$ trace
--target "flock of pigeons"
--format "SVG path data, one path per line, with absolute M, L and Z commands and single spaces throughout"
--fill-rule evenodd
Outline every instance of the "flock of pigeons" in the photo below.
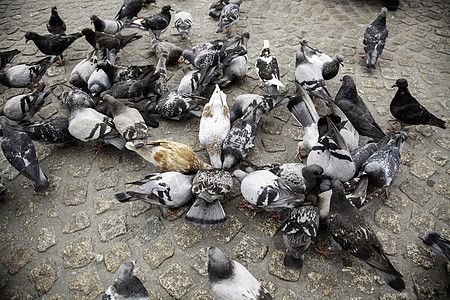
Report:
M 213 225 L 225 222 L 227 217 L 221 203 L 232 189 L 233 177 L 240 182 L 244 206 L 278 212 L 284 211 L 283 238 L 287 249 L 284 261 L 287 268 L 298 270 L 303 266 L 304 254 L 316 236 L 320 224 L 326 224 L 333 239 L 346 251 L 364 261 L 376 270 L 391 287 L 400 292 L 405 288 L 402 276 L 390 262 L 379 241 L 360 210 L 382 194 L 387 195 L 399 169 L 402 146 L 408 137 L 405 131 L 397 131 L 386 135 L 359 96 L 353 79 L 347 75 L 343 77 L 341 88 L 333 99 L 326 87 L 326 81 L 336 76 L 344 59 L 339 53 L 332 59 L 303 40 L 296 54 L 295 82 L 298 90 L 293 96 L 284 91 L 276 57 L 270 52 L 270 43 L 266 39 L 255 66 L 266 94 L 246 94 L 238 96 L 230 110 L 223 88 L 244 79 L 248 69 L 247 44 L 251 36 L 246 32 L 239 37 L 200 44 L 189 50 L 160 39 L 161 33 L 170 25 L 172 8 L 165 4 L 160 12 L 144 18 L 136 18 L 142 6 L 156 1 L 125 0 L 115 20 L 102 20 L 96 15 L 90 16 L 94 29 L 86 28 L 79 33 L 66 34 L 65 22 L 60 18 L 56 7 L 52 8 L 47 27 L 50 34 L 25 33 L 26 42 L 31 40 L 42 53 L 50 56 L 36 62 L 4 68 L 20 51 L 14 50 L 0 53 L 1 61 L 0 83 L 11 88 L 30 88 L 32 92 L 10 98 L 4 106 L 0 122 L 2 130 L 2 149 L 7 160 L 30 181 L 36 192 L 44 192 L 51 184 L 40 168 L 33 140 L 61 145 L 80 140 L 84 142 L 107 143 L 123 151 L 132 151 L 167 172 L 151 174 L 135 184 L 140 186 L 134 190 L 115 194 L 114 198 L 121 202 L 140 200 L 160 206 L 164 215 L 194 199 L 194 203 L 185 216 L 187 221 L 201 225 Z M 258 124 L 263 115 L 281 105 L 286 105 L 293 116 L 303 126 L 305 134 L 299 145 L 299 153 L 309 152 L 305 162 L 255 166 L 244 161 L 253 149 Z M 209 274 L 211 294 L 217 299 L 273 299 L 266 289 L 240 264 L 227 258 L 220 249 L 213 247 L 209 249 Z M 46 97 L 59 86 L 45 88 L 45 84 L 36 85 L 49 67 L 58 61 L 63 64 L 63 53 L 74 41 L 83 36 L 94 49 L 88 57 L 77 64 L 69 77 L 70 90 L 61 92 L 59 99 L 71 110 L 68 118 L 60 116 L 34 123 L 28 122 L 42 106 Z M 154 114 L 168 119 L 179 120 L 190 114 L 200 117 L 199 140 L 209 155 L 210 163 L 202 161 L 188 145 L 168 140 L 149 141 L 149 127 L 158 127 Z M 410 93 L 406 79 L 398 79 L 394 85 L 398 90 L 392 100 L 389 110 L 402 126 L 424 124 L 445 128 L 445 123 L 427 111 Z M 116 66 L 115 61 L 121 49 L 143 36 L 137 34 L 121 35 L 121 28 L 137 28 L 149 32 L 151 47 L 158 57 L 158 65 L 134 66 Z M 382 8 L 380 14 L 368 27 L 364 36 L 364 48 L 367 70 L 374 70 L 388 35 L 386 24 L 387 8 Z M 148 294 L 139 279 L 133 275 L 134 262 L 126 262 L 119 269 L 118 281 L 105 292 L 104 299 L 115 299 L 119 297 L 148 298 Z M 228 32 L 239 20 L 241 0 L 214 0 L 210 7 L 210 16 L 219 19 L 217 33 Z M 176 89 L 168 90 L 166 65 L 180 63 L 184 57 L 195 69 L 187 71 Z M 174 24 L 183 39 L 189 35 L 193 21 L 190 12 L 176 11 Z M 449 242 L 435 233 L 429 233 L 424 239 L 425 243 L 438 250 L 449 260 Z M 216 84 L 209 100 L 202 96 L 208 84 Z M 229 172 L 238 163 L 239 168 Z

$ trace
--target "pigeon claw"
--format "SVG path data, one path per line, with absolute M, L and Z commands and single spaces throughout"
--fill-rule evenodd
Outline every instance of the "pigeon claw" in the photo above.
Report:
M 244 200 L 241 199 L 240 202 L 242 204 L 237 207 L 242 208 L 246 208 L 250 210 L 252 209 L 250 207 L 248 201 Z
M 177 217 L 180 217 L 180 215 L 176 213 L 181 209 L 179 208 L 176 209 L 171 209 L 167 212 L 167 216 L 169 216 L 173 215 Z
M 63 66 L 64 62 L 64 60 L 62 59 L 55 65 L 58 67 L 59 67 Z
M 327 257 L 328 260 L 329 258 L 329 256 L 328 256 L 330 253 L 330 251 L 322 248 L 317 244 L 316 245 L 316 249 L 315 247 L 316 252 L 320 253 L 321 254 L 322 254 Z
M 281 220 L 283 216 L 282 215 L 280 212 L 276 211 L 274 211 L 274 213 L 270 216 L 273 218 Z
M 90 151 L 95 152 L 95 154 L 98 154 L 102 148 L 102 147 L 106 145 L 104 144 L 95 144 L 95 147 L 89 150 Z
M 301 162 L 302 162 L 302 156 L 301 158 L 300 148 L 298 148 L 297 152 L 294 158 L 294 160 L 298 157 Z

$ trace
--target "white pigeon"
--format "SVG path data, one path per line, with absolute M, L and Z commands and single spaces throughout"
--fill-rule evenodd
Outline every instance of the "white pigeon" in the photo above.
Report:
M 189 34 L 192 27 L 193 22 L 191 13 L 177 9 L 176 12 L 174 19 L 174 25 L 180 34 L 182 39 L 186 38 Z
M 214 168 L 221 169 L 222 165 L 221 155 L 222 149 L 222 144 L 227 135 L 230 130 L 230 119 L 229 108 L 226 101 L 226 95 L 220 89 L 217 84 L 215 90 L 212 95 L 209 102 L 205 105 L 200 122 L 199 137 L 200 143 L 206 148 L 210 158 L 211 164 Z
M 276 57 L 271 54 L 270 49 L 270 44 L 268 40 L 264 40 L 263 48 L 260 55 L 257 59 L 255 66 L 257 72 L 263 84 L 268 90 L 270 94 L 277 94 L 284 85 L 280 80 L 280 77 L 278 63 Z
M 216 300 L 269 300 L 273 299 L 269 293 L 261 284 L 243 265 L 236 261 L 228 259 L 223 252 L 218 247 L 210 247 L 208 250 L 209 257 L 208 268 L 209 280 L 210 284 L 209 286 L 211 294 Z

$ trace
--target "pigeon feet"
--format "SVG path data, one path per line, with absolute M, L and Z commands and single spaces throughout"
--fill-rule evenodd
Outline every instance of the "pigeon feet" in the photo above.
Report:
M 280 220 L 284 217 L 283 216 L 280 212 L 276 211 L 273 212 L 275 213 L 270 216 L 273 218 L 275 218 Z
M 316 252 L 320 253 L 321 254 L 322 254 L 327 257 L 328 260 L 329 258 L 329 256 L 328 256 L 330 253 L 330 251 L 322 248 L 317 244 L 316 245 L 316 249 L 315 247 Z
M 58 67 L 62 67 L 64 63 L 64 60 L 62 59 L 60 59 L 58 63 L 55 65 Z
M 298 148 L 297 153 L 294 158 L 294 160 L 298 157 L 300 161 L 301 163 L 302 161 L 302 156 L 301 158 L 300 148 Z
M 181 209 L 179 208 L 177 209 L 170 209 L 167 213 L 166 217 L 171 216 L 169 215 L 173 215 L 177 217 L 179 217 L 181 216 L 176 213 Z
M 248 202 L 246 200 L 242 200 L 241 198 L 240 203 L 242 204 L 237 207 L 242 208 L 247 208 L 248 210 L 252 210 L 251 209 Z
M 94 145 L 96 146 L 88 151 L 92 151 L 96 153 L 94 154 L 98 154 L 104 145 L 105 147 L 105 144 L 96 144 Z

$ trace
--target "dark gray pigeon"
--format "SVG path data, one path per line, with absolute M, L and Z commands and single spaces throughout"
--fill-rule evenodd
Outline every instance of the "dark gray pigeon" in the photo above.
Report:
M 342 80 L 342 84 L 334 100 L 336 104 L 342 111 L 358 132 L 360 134 L 371 138 L 377 142 L 386 136 L 379 126 L 361 98 L 358 94 L 355 83 L 351 77 L 347 75 L 345 75 Z
M 142 184 L 137 189 L 115 194 L 113 198 L 120 202 L 127 202 L 139 200 L 162 207 L 165 216 L 170 209 L 179 208 L 188 202 L 192 197 L 191 188 L 194 175 L 187 175 L 177 172 L 166 172 L 164 173 L 156 173 L 148 175 L 145 179 L 137 182 L 133 182 L 132 184 Z
M 90 19 L 96 31 L 101 32 L 103 32 L 109 34 L 116 34 L 121 31 L 125 24 L 125 20 L 104 20 L 100 19 L 97 15 L 91 15 Z
M 363 41 L 365 54 L 366 64 L 366 68 L 371 71 L 376 69 L 376 65 L 377 61 L 383 50 L 388 36 L 388 31 L 386 27 L 386 17 L 388 11 L 386 7 L 383 7 L 380 13 L 376 19 L 368 26 L 364 34 L 364 39 Z
M 116 16 L 116 20 L 119 20 L 126 17 L 128 19 L 132 19 L 133 17 L 137 17 L 137 15 L 140 11 L 141 10 L 143 5 L 143 1 L 141 0 L 125 0 Z
M 102 97 L 107 94 L 112 96 L 118 99 L 124 99 L 140 97 L 144 96 L 145 97 L 149 96 L 150 93 L 156 89 L 156 83 L 160 77 L 160 74 L 149 71 L 147 73 L 143 73 L 138 79 L 131 79 L 124 81 L 120 81 L 115 83 L 102 93 L 101 96 Z
M 442 236 L 435 232 L 431 230 L 426 233 L 422 240 L 423 240 L 424 244 L 426 245 L 436 253 L 444 258 L 448 261 L 450 261 L 450 241 L 442 237 Z
M 54 34 L 46 35 L 40 35 L 34 32 L 28 32 L 25 34 L 26 44 L 30 40 L 32 40 L 38 49 L 43 53 L 47 55 L 56 55 L 60 57 L 60 61 L 57 65 L 62 65 L 64 61 L 62 53 L 76 40 L 82 36 L 81 32 L 67 35 L 52 35 Z
M 264 86 L 267 87 L 269 94 L 279 94 L 280 89 L 284 86 L 280 79 L 279 68 L 278 63 L 276 57 L 271 54 L 270 49 L 270 44 L 268 40 L 264 40 L 263 48 L 259 57 L 257 58 L 255 66 L 256 70 L 261 81 Z
M 233 181 L 231 175 L 226 171 L 214 169 L 216 170 L 199 170 L 193 179 L 192 188 L 192 192 L 196 200 L 187 213 L 185 217 L 187 221 L 200 225 L 213 225 L 222 223 L 226 221 L 227 217 L 220 202 L 224 200 L 226 194 L 230 192 L 233 186 Z
M 343 66 L 344 57 L 340 54 L 336 54 L 331 62 L 325 62 L 322 67 L 322 75 L 324 80 L 329 80 L 333 78 L 338 74 L 340 66 L 342 65 Z
M 74 137 L 70 133 L 68 129 L 69 125 L 67 117 L 57 116 L 40 122 L 36 122 L 22 127 L 21 130 L 25 132 L 32 139 L 44 143 L 54 144 L 59 145 L 63 145 L 74 142 Z
M 45 84 L 41 84 L 40 86 L 36 88 L 34 92 L 26 94 L 18 95 L 8 99 L 3 108 L 3 112 L 6 117 L 11 120 L 18 121 L 29 121 L 34 115 L 37 112 L 41 109 L 44 103 L 45 98 L 56 88 L 54 87 L 45 90 Z
M 319 227 L 319 208 L 311 205 L 304 205 L 300 207 L 289 209 L 282 226 L 283 240 L 286 247 L 286 254 L 284 258 L 284 265 L 288 268 L 294 270 L 302 270 L 304 259 L 304 254 L 310 246 L 312 241 L 317 235 Z
M 13 128 L 9 123 L 5 116 L 0 116 L 0 123 L 2 127 L 3 135 L 1 145 L 5 157 L 11 165 L 29 180 L 35 191 L 39 193 L 47 190 L 50 186 L 46 175 L 42 171 L 39 165 L 35 147 L 32 141 L 28 135 Z
M 65 35 L 66 28 L 66 24 L 65 23 L 60 17 L 58 13 L 56 5 L 51 8 L 51 15 L 49 20 L 46 24 L 49 33 L 55 35 Z
M 125 66 L 113 65 L 106 61 L 101 61 L 96 64 L 97 68 L 102 69 L 107 75 L 113 84 L 114 83 L 121 82 L 129 80 L 134 80 L 149 72 L 155 72 L 155 65 L 137 66 Z
M 137 25 L 136 27 L 146 30 L 152 31 L 155 35 L 158 40 L 162 31 L 169 26 L 171 19 L 171 15 L 170 11 L 174 11 L 173 10 L 170 5 L 164 5 L 160 12 L 144 18 L 133 21 L 134 22 L 128 26 L 135 27 L 132 25 Z
M 5 51 L 0 52 L 0 71 L 2 71 L 8 63 L 12 61 L 15 56 L 20 53 L 21 53 L 19 50 L 15 49 L 11 50 Z
M 163 117 L 169 119 L 176 120 L 180 120 L 185 114 L 190 113 L 198 117 L 201 117 L 203 107 L 200 105 L 209 102 L 206 98 L 189 94 L 181 94 L 176 91 L 167 91 L 161 96 L 155 104 L 157 105 L 148 112 L 154 111 L 159 114 Z
M 240 14 L 240 8 L 239 4 L 234 3 L 230 3 L 226 5 L 225 5 L 222 10 L 220 16 L 218 27 L 216 33 L 228 32 L 232 25 L 236 24 L 238 22 Z
M 445 122 L 432 114 L 415 99 L 411 94 L 408 89 L 408 84 L 407 80 L 402 78 L 397 80 L 393 87 L 397 87 L 398 89 L 394 97 L 391 102 L 390 106 L 390 110 L 392 114 L 401 125 L 402 130 L 405 125 L 417 125 L 421 124 L 435 126 L 446 129 Z
M 333 180 L 332 185 L 333 192 L 331 197 L 330 210 L 330 214 L 328 220 L 328 229 L 332 237 L 343 249 L 352 255 L 362 260 L 374 268 L 385 281 L 395 290 L 400 291 L 404 289 L 405 285 L 401 275 L 393 266 L 384 252 L 380 242 L 375 233 L 365 219 L 363 214 L 347 200 L 342 184 L 337 180 Z
M 210 247 L 208 250 L 209 259 L 208 263 L 209 289 L 212 296 L 217 300 L 240 300 L 244 299 L 253 300 L 269 300 L 273 299 L 269 293 L 261 284 L 243 265 L 236 261 L 228 259 L 223 252 L 218 247 Z
M 32 89 L 34 85 L 38 83 L 49 67 L 53 64 L 58 60 L 57 56 L 53 57 L 47 57 L 35 62 L 30 63 L 26 64 L 22 64 L 14 66 L 5 71 L 0 71 L 0 83 L 5 86 L 9 87 L 18 88 L 28 88 Z
M 121 300 L 125 299 L 132 300 L 150 300 L 149 294 L 147 290 L 139 278 L 134 275 L 133 273 L 136 261 L 125 261 L 119 268 L 117 281 L 113 284 L 107 289 L 102 297 L 102 300 Z

